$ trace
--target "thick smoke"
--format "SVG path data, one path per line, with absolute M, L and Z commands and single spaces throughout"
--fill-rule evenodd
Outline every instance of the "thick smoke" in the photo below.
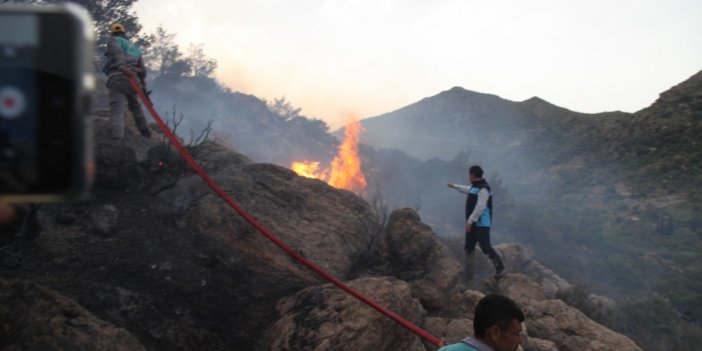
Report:
M 670 210 L 667 204 L 676 199 L 647 196 L 652 182 L 638 170 L 647 167 L 631 157 L 633 121 L 643 118 L 642 113 L 628 114 L 617 112 L 591 115 L 570 111 L 536 98 L 517 103 L 489 95 L 455 88 L 380 117 L 365 120 L 360 153 L 364 173 L 368 181 L 367 199 L 387 203 L 390 208 L 414 207 L 440 236 L 461 240 L 465 197 L 446 187 L 446 183 L 467 183 L 467 169 L 472 164 L 482 164 L 495 195 L 494 242 L 519 242 L 534 250 L 539 260 L 570 281 L 591 286 L 595 291 L 624 300 L 646 298 L 655 292 L 669 298 L 677 309 L 694 319 L 702 313 L 691 276 L 681 268 L 678 252 L 686 247 L 681 237 L 699 237 L 699 227 L 694 228 L 694 218 Z M 211 120 L 219 140 L 259 162 L 269 162 L 288 167 L 292 161 L 313 160 L 329 165 L 340 142 L 329 133 L 326 124 L 297 115 L 291 116 L 272 111 L 262 99 L 224 89 L 211 78 L 192 77 L 173 81 L 163 79 L 153 82 L 155 101 L 160 112 L 173 110 L 184 115 L 184 127 L 196 131 Z M 690 209 L 692 201 L 679 196 L 677 204 Z M 670 244 L 670 249 L 660 250 L 662 243 Z
M 205 77 L 191 77 L 172 79 L 167 76 L 157 77 L 151 85 L 154 91 L 152 96 L 157 110 L 161 113 L 171 115 L 184 115 L 181 135 L 186 136 L 190 130 L 197 132 L 206 126 L 208 120 L 213 120 L 213 129 L 218 142 L 227 145 L 259 162 L 269 162 L 288 166 L 292 160 L 309 159 L 330 160 L 333 155 L 337 140 L 327 133 L 328 127 L 324 122 L 299 116 L 287 119 L 270 111 L 265 101 L 253 96 L 231 91 L 224 88 L 213 79 Z

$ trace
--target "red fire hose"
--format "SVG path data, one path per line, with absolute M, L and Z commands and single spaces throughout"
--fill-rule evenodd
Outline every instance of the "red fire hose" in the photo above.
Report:
M 131 84 L 146 107 L 167 138 L 171 141 L 176 148 L 194 170 L 211 189 L 235 211 L 256 229 L 290 256 L 320 276 L 340 289 L 395 321 L 432 344 L 438 346 L 443 346 L 442 340 L 436 337 L 362 294 L 340 280 L 325 271 L 289 247 L 279 238 L 270 232 L 245 211 L 242 207 L 223 191 L 219 186 L 198 164 L 184 147 L 158 114 L 149 100 L 133 76 L 129 78 Z

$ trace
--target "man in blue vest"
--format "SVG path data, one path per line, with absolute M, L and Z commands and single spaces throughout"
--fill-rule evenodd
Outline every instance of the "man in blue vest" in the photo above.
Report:
M 460 343 L 449 345 L 440 349 L 439 351 L 516 351 L 521 343 L 522 324 L 525 320 L 524 314 L 514 301 L 505 296 L 497 295 L 489 295 L 480 300 L 476 307 L 473 321 L 475 337 L 469 337 L 465 339 Z
M 141 50 L 127 38 L 125 29 L 122 24 L 116 23 L 111 25 L 111 37 L 108 44 L 105 63 L 102 70 L 108 77 L 107 87 L 109 91 L 110 120 L 112 137 L 117 140 L 124 140 L 124 105 L 127 105 L 142 136 L 150 138 L 150 131 L 138 100 L 136 92 L 130 83 L 129 78 L 135 76 L 139 78 L 145 91 L 146 69 L 143 60 Z
M 492 193 L 490 186 L 483 178 L 483 169 L 479 166 L 475 165 L 469 168 L 469 174 L 470 186 L 458 185 L 449 183 L 447 186 L 467 195 L 465 210 L 466 221 L 465 226 L 465 244 L 464 248 L 466 256 L 466 277 L 471 280 L 473 276 L 473 270 L 475 246 L 479 243 L 481 250 L 489 257 L 496 269 L 496 273 L 495 277 L 499 280 L 505 273 L 505 268 L 502 260 L 500 256 L 492 246 L 490 239 L 490 230 L 493 218 Z

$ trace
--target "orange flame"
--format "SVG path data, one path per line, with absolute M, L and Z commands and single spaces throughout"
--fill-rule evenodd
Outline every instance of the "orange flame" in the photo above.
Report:
M 361 195 L 365 195 L 367 182 L 361 168 L 361 162 L 358 151 L 358 146 L 362 129 L 360 122 L 356 119 L 352 117 L 347 124 L 345 130 L 345 137 L 338 149 L 338 153 L 331 163 L 331 169 L 320 169 L 320 162 L 310 161 L 292 162 L 291 169 L 301 176 L 323 180 L 334 187 L 349 190 Z
M 328 178 L 328 173 L 320 169 L 320 162 L 306 161 L 302 161 L 300 162 L 292 162 L 291 169 L 299 175 L 305 177 L 309 178 L 313 178 L 325 180 Z
M 365 194 L 367 182 L 361 168 L 361 162 L 358 151 L 358 147 L 362 126 L 356 118 L 349 120 L 346 126 L 344 140 L 338 150 L 338 154 L 331 164 L 331 176 L 328 183 L 335 187 L 349 190 L 359 194 Z

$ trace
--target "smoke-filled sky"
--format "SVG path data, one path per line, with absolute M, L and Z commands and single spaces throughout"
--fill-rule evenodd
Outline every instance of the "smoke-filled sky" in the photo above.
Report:
M 371 116 L 390 111 L 454 86 L 499 95 L 513 101 L 538 96 L 561 106 L 584 112 L 619 110 L 632 112 L 647 106 L 657 98 L 658 94 L 702 69 L 702 0 L 496 0 L 197 0 L 140 0 L 134 8 L 146 30 L 151 31 L 160 24 L 178 36 L 177 41 L 185 47 L 190 43 L 203 43 L 207 53 L 219 61 L 217 77 L 233 89 L 268 99 L 285 96 L 307 116 L 321 118 L 337 128 L 350 114 Z

